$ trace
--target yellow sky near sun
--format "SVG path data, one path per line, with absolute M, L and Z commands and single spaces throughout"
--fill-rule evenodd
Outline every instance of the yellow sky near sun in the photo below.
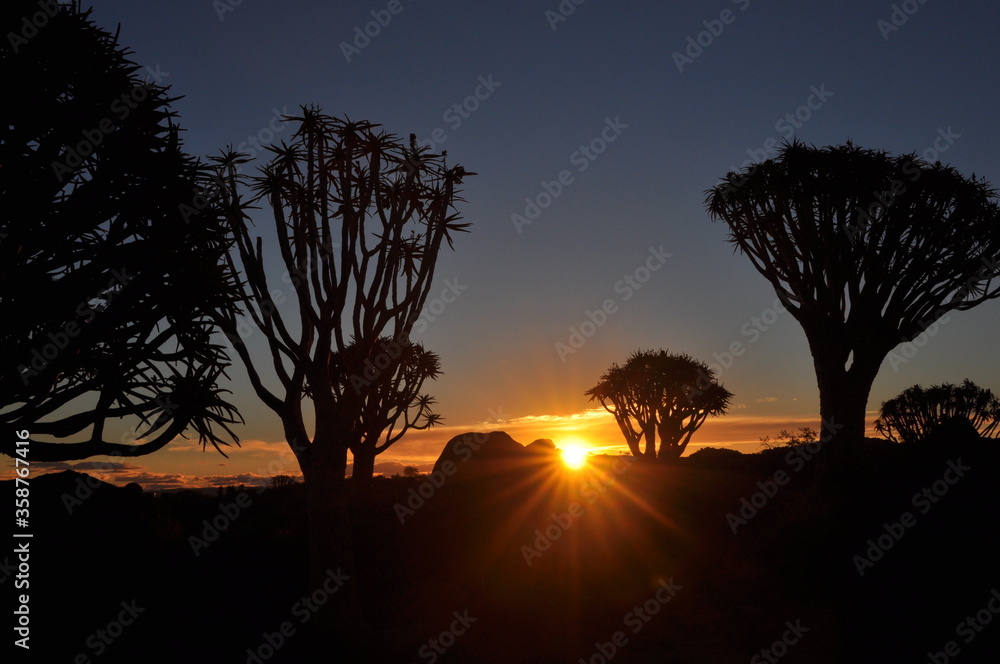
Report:
M 212 487 L 243 483 L 249 484 L 264 483 L 275 474 L 300 475 L 297 463 L 283 440 L 244 439 L 239 446 L 226 447 L 227 459 L 210 448 L 203 452 L 195 439 L 178 439 L 159 452 L 148 456 L 129 459 L 102 457 L 82 462 L 54 464 L 33 464 L 33 474 L 70 469 L 88 473 L 118 485 L 136 481 L 148 490 L 185 487 Z M 557 446 L 580 445 L 597 454 L 627 453 L 628 449 L 612 416 L 600 407 L 566 415 L 535 415 L 449 426 L 411 432 L 376 459 L 376 471 L 389 475 L 401 472 L 404 466 L 414 465 L 424 472 L 429 471 L 449 439 L 471 431 L 505 431 L 515 440 L 525 445 L 541 438 L 551 439 Z M 775 437 L 781 429 L 795 430 L 807 426 L 818 430 L 818 418 L 795 416 L 762 416 L 729 415 L 719 418 L 710 418 L 695 434 L 686 452 L 690 454 L 703 447 L 726 447 L 749 453 L 760 450 L 760 436 Z M 3 479 L 13 478 L 13 461 L 9 458 L 4 462 Z M 873 411 L 869 416 L 869 435 L 873 435 L 871 424 L 875 415 Z

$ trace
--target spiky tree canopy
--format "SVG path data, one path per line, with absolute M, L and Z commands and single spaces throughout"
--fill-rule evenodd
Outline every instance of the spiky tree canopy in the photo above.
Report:
M 654 351 L 638 351 L 633 353 L 622 366 L 613 364 L 597 385 L 585 393 L 613 414 L 633 456 L 651 458 L 676 458 L 682 455 L 692 436 L 710 415 L 720 415 L 726 412 L 732 394 L 716 382 L 714 373 L 707 365 L 684 354 L 671 354 L 664 350 Z M 660 440 L 659 452 L 656 448 L 657 435 Z M 639 445 L 645 438 L 645 450 Z
M 227 426 L 240 418 L 216 383 L 229 358 L 214 338 L 213 314 L 233 310 L 240 293 L 222 265 L 228 246 L 224 217 L 200 196 L 210 181 L 206 169 L 182 150 L 167 89 L 145 80 L 116 37 L 97 27 L 77 5 L 42 4 L 20 0 L 4 4 L 0 68 L 0 87 L 8 92 L 0 100 L 0 353 L 0 402 L 3 451 L 10 453 L 15 429 L 31 432 L 30 456 L 37 460 L 74 460 L 101 454 L 133 456 L 155 452 L 190 427 L 204 444 L 223 445 L 235 437 Z M 21 38 L 24 17 L 52 14 L 30 39 Z
M 366 453 L 376 456 L 399 440 L 406 431 L 426 429 L 440 422 L 441 416 L 433 412 L 434 398 L 421 392 L 425 380 L 435 380 L 441 373 L 439 356 L 415 342 L 401 344 L 385 336 L 376 345 L 375 352 L 364 358 L 346 358 L 361 351 L 355 343 L 350 345 L 342 352 L 331 355 L 331 374 L 336 397 L 342 401 L 350 392 L 362 400 L 355 426 L 363 434 L 354 444 L 352 451 L 356 457 Z M 361 364 L 364 368 L 363 374 L 351 374 L 352 368 Z
M 829 325 L 854 348 L 873 343 L 890 347 L 915 336 L 947 311 L 970 308 L 1000 295 L 1000 283 L 992 283 L 1000 273 L 1000 214 L 994 191 L 984 180 L 964 177 L 951 166 L 923 163 L 916 154 L 893 155 L 848 144 L 819 149 L 797 142 L 783 146 L 778 157 L 725 176 L 720 184 L 706 192 L 709 214 L 728 223 L 731 240 L 783 297 L 800 323 Z
M 444 157 L 418 147 L 413 136 L 408 147 L 373 123 L 331 117 L 314 108 L 304 107 L 300 116 L 286 118 L 297 126 L 290 143 L 272 147 L 273 158 L 252 181 L 256 201 L 264 201 L 275 220 L 278 250 L 290 276 L 291 316 L 275 302 L 275 292 L 287 298 L 285 289 L 272 286 L 265 271 L 262 239 L 250 237 L 251 224 L 241 200 L 236 168 L 241 156 L 232 153 L 219 157 L 236 245 L 233 269 L 241 262 L 246 281 L 247 312 L 266 340 L 281 391 L 273 391 L 259 373 L 263 365 L 254 359 L 237 331 L 239 322 L 234 316 L 224 322 L 259 397 L 281 417 L 289 443 L 300 458 L 313 446 L 355 447 L 380 426 L 412 428 L 434 423 L 427 400 L 418 393 L 424 379 L 438 375 L 437 357 L 410 343 L 409 335 L 425 303 L 441 248 L 466 227 L 455 210 L 462 178 L 470 174 L 460 166 L 447 167 Z M 308 395 L 315 405 L 315 422 L 308 423 L 299 403 Z M 370 366 L 391 365 L 378 381 L 365 379 Z M 390 345 L 404 349 L 402 364 L 391 356 Z M 418 403 L 416 418 L 410 405 Z M 397 430 L 387 440 L 397 440 Z
M 252 354 L 241 331 L 242 323 L 235 315 L 222 321 L 260 400 L 280 417 L 286 439 L 301 468 L 305 484 L 310 556 L 310 584 L 320 585 L 330 569 L 341 569 L 355 578 L 346 475 L 348 451 L 355 450 L 355 470 L 362 459 L 370 465 L 379 436 L 375 431 L 384 424 L 390 441 L 405 430 L 434 422 L 429 400 L 419 394 L 422 379 L 438 374 L 436 359 L 416 353 L 372 381 L 368 367 L 392 367 L 394 349 L 410 347 L 410 334 L 426 301 L 441 250 L 464 228 L 455 207 L 465 171 L 461 166 L 447 167 L 445 157 L 418 147 L 414 135 L 407 146 L 374 123 L 332 117 L 306 106 L 298 117 L 285 117 L 296 128 L 289 143 L 270 147 L 273 157 L 250 181 L 256 196 L 245 203 L 237 168 L 242 156 L 231 152 L 218 158 L 235 246 L 230 265 L 234 271 L 241 267 L 245 285 L 246 313 L 268 348 L 266 360 Z M 365 631 L 353 579 L 317 620 L 339 646 L 356 640 Z M 277 250 L 291 283 L 280 286 L 269 279 L 262 238 L 256 236 L 246 208 L 255 201 L 263 202 L 273 219 Z M 357 490 L 371 482 L 351 482 Z
M 795 142 L 784 146 L 777 157 L 728 175 L 707 193 L 706 205 L 713 218 L 725 220 L 730 229 L 730 240 L 768 281 L 807 334 L 817 372 L 823 418 L 827 425 L 846 425 L 845 434 L 862 435 L 865 405 L 871 384 L 885 355 L 900 342 L 913 338 L 949 311 L 968 309 L 1000 295 L 1000 214 L 993 189 L 983 180 L 964 177 L 948 165 L 924 163 L 914 153 L 896 156 L 851 144 L 818 148 Z
M 947 384 L 935 385 L 925 389 L 919 385 L 908 388 L 897 396 L 883 403 L 875 427 L 878 432 L 895 442 L 914 442 L 927 436 L 937 427 L 955 417 L 967 418 L 983 437 L 992 436 L 1000 426 L 1000 399 L 988 389 L 979 387 L 967 378 L 961 385 Z

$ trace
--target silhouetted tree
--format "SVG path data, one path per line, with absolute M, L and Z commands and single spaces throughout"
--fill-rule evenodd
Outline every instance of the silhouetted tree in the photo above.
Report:
M 967 379 L 960 385 L 949 384 L 935 385 L 925 389 L 919 385 L 912 386 L 897 396 L 883 403 L 875 427 L 878 432 L 894 442 L 914 442 L 927 436 L 937 427 L 955 417 L 967 418 L 983 437 L 992 436 L 1000 426 L 1000 400 L 988 389 L 980 387 Z
M 269 484 L 271 489 L 283 489 L 295 485 L 296 481 L 292 476 L 286 475 L 277 475 L 270 478 Z
M 159 450 L 189 428 L 217 448 L 237 438 L 228 427 L 240 417 L 216 383 L 229 361 L 223 347 L 212 340 L 215 312 L 234 312 L 240 293 L 224 264 L 229 242 L 224 214 L 206 204 L 201 192 L 212 183 L 207 170 L 182 150 L 167 89 L 139 78 L 140 69 L 112 35 L 96 26 L 78 5 L 15 0 L 4 4 L 0 58 L 0 167 L 0 397 L 0 450 L 13 455 L 15 431 L 28 430 L 33 438 L 27 452 L 34 461 L 76 460 L 97 455 L 139 456 Z
M 414 478 L 419 477 L 420 473 L 418 468 L 415 466 L 405 466 L 403 470 L 403 477 L 408 478 Z
M 367 357 L 351 358 L 346 357 L 359 351 L 357 344 L 351 344 L 342 352 L 331 355 L 331 373 L 334 395 L 339 402 L 347 398 L 349 391 L 361 400 L 355 426 L 355 436 L 350 448 L 353 456 L 351 483 L 363 496 L 371 488 L 375 458 L 402 437 L 406 431 L 426 429 L 440 422 L 440 416 L 432 412 L 434 398 L 420 393 L 424 380 L 436 378 L 440 373 L 440 363 L 437 355 L 415 342 L 400 344 L 391 338 L 383 337 Z M 359 366 L 363 366 L 363 374 L 352 373 Z
M 1000 256 L 1000 215 L 993 190 L 985 181 L 963 177 L 953 167 L 922 162 L 915 154 L 896 156 L 847 144 L 819 149 L 796 142 L 784 145 L 777 157 L 725 176 L 720 184 L 707 191 L 706 205 L 712 217 L 727 222 L 731 240 L 770 283 L 805 332 L 812 353 L 820 395 L 820 414 L 825 426 L 842 427 L 836 438 L 849 444 L 863 438 L 865 411 L 870 389 L 884 356 L 899 343 L 916 337 L 947 313 L 971 308 L 1000 294 L 1000 285 L 991 286 Z
M 585 393 L 613 414 L 632 453 L 636 458 L 671 460 L 681 456 L 694 433 L 710 415 L 725 414 L 732 394 L 716 382 L 714 373 L 707 365 L 684 354 L 672 354 L 660 351 L 635 351 L 621 367 L 615 364 L 602 376 L 599 383 Z M 660 441 L 659 450 L 656 445 L 657 435 Z
M 799 427 L 797 433 L 784 429 L 779 431 L 777 439 L 773 441 L 769 436 L 764 436 L 759 438 L 760 445 L 766 449 L 772 449 L 784 447 L 792 447 L 792 448 L 815 444 L 818 440 L 819 435 L 818 432 L 809 427 Z
M 290 145 L 273 146 L 274 157 L 252 181 L 257 200 L 265 200 L 275 220 L 278 249 L 292 288 L 290 326 L 276 301 L 287 294 L 268 283 L 262 238 L 252 239 L 235 169 L 241 157 L 231 153 L 218 158 L 227 184 L 225 195 L 237 244 L 232 268 L 241 263 L 245 280 L 247 313 L 266 341 L 279 391 L 269 386 L 240 333 L 241 320 L 232 315 L 223 323 L 248 372 L 257 396 L 281 418 L 285 437 L 299 463 L 306 487 L 312 583 L 321 583 L 332 565 L 354 576 L 345 479 L 348 451 L 355 450 L 358 462 L 377 452 L 375 431 L 381 423 L 398 432 L 435 422 L 428 398 L 419 396 L 421 381 L 438 373 L 437 358 L 409 341 L 410 333 L 425 303 L 443 243 L 452 244 L 452 233 L 466 229 L 454 208 L 465 171 L 461 166 L 447 167 L 444 157 L 417 147 L 413 136 L 408 147 L 370 122 L 333 118 L 313 108 L 303 108 L 301 116 L 287 119 L 298 124 Z M 350 638 L 360 621 L 355 600 L 339 618 L 331 611 L 324 620 Z M 311 413 L 302 407 L 305 398 L 312 399 Z

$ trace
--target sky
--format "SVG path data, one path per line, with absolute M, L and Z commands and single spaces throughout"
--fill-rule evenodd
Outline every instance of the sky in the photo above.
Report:
M 473 225 L 440 260 L 418 339 L 440 356 L 444 374 L 426 389 L 437 398 L 444 426 L 407 436 L 380 457 L 377 469 L 390 474 L 410 464 L 427 471 L 449 437 L 469 430 L 505 430 L 523 444 L 544 436 L 562 445 L 574 438 L 601 451 L 617 452 L 624 444 L 612 417 L 584 395 L 605 370 L 637 349 L 665 349 L 708 362 L 734 398 L 729 415 L 709 421 L 694 437 L 689 451 L 708 445 L 755 451 L 760 436 L 818 423 L 819 401 L 812 361 L 801 327 L 775 304 L 775 291 L 727 241 L 726 227 L 705 213 L 704 194 L 728 171 L 775 155 L 777 143 L 793 137 L 822 147 L 847 141 L 896 153 L 914 152 L 1000 185 L 1000 133 L 996 129 L 999 5 L 982 2 L 821 0 L 805 3 L 722 0 L 664 3 L 507 0 L 503 2 L 181 0 L 165 3 L 94 0 L 94 19 L 134 51 L 133 59 L 180 98 L 175 104 L 188 153 L 210 157 L 229 145 L 265 157 L 259 145 L 290 138 L 292 129 L 280 116 L 312 103 L 332 115 L 371 120 L 404 138 L 411 133 L 478 175 L 466 179 L 460 212 Z M 237 430 L 244 444 L 225 458 L 188 440 L 116 466 L 53 464 L 87 470 L 118 483 L 138 481 L 148 488 L 225 484 L 299 472 L 285 450 L 277 418 L 257 401 L 239 365 L 232 368 L 230 389 L 247 422 Z M 870 394 L 869 411 L 913 384 L 971 381 L 999 391 L 1000 359 L 994 348 L 1000 320 L 1000 302 L 953 315 L 917 346 L 886 360 Z M 271 242 L 269 219 L 258 214 L 260 232 Z M 280 283 L 281 266 L 275 261 L 272 278 Z

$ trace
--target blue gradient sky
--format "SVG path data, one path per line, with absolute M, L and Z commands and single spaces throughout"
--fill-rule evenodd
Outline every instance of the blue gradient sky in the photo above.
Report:
M 734 255 L 722 224 L 711 222 L 703 208 L 704 193 L 721 175 L 790 135 L 819 145 L 853 142 L 900 153 L 945 147 L 938 158 L 1000 185 L 1000 133 L 996 129 L 999 6 L 980 2 L 912 2 L 915 13 L 891 33 L 877 22 L 892 20 L 893 3 L 823 0 L 806 3 L 768 3 L 758 0 L 687 2 L 585 2 L 553 28 L 545 12 L 558 11 L 559 1 L 431 2 L 400 0 L 401 11 L 348 63 L 341 46 L 389 2 L 244 1 L 220 16 L 210 0 L 152 3 L 97 0 L 93 17 L 111 31 L 121 22 L 121 41 L 134 49 L 136 61 L 167 74 L 190 153 L 205 156 L 254 137 L 269 140 L 274 109 L 295 111 L 300 104 L 317 104 L 330 114 L 369 119 L 402 136 L 442 137 L 450 159 L 480 174 L 468 180 L 462 210 L 473 227 L 440 262 L 435 292 L 446 288 L 446 279 L 464 288 L 419 335 L 441 357 L 445 375 L 430 387 L 450 429 L 398 444 L 384 459 L 425 463 L 452 433 L 500 416 L 524 443 L 552 432 L 544 416 L 568 416 L 594 407 L 583 394 L 609 365 L 638 348 L 665 348 L 711 362 L 738 341 L 746 350 L 719 374 L 736 397 L 731 426 L 709 423 L 695 441 L 744 442 L 818 416 L 818 393 L 804 334 L 787 313 L 768 318 L 775 294 L 744 256 Z M 1000 360 L 995 350 L 1000 304 L 992 301 L 974 311 L 957 313 L 907 363 L 883 366 L 869 401 L 869 410 L 914 383 L 957 382 L 967 378 L 997 391 Z M 260 406 L 237 369 L 233 386 L 248 422 L 240 433 L 264 451 L 226 462 L 216 455 L 190 458 L 183 472 L 252 472 L 280 435 L 275 418 Z M 573 179 L 532 224 L 517 229 L 511 219 L 565 169 Z M 561 358 L 555 348 L 608 299 L 615 313 L 575 353 Z M 652 247 L 672 254 L 629 299 L 620 281 L 644 265 Z M 680 72 L 674 56 L 707 28 L 725 28 Z M 619 131 L 596 159 L 582 161 L 579 151 L 617 120 Z M 151 472 L 170 472 L 164 453 L 135 463 Z M 608 415 L 593 442 L 621 443 Z M 773 323 L 753 329 L 754 316 Z M 453 110 L 466 102 L 465 118 Z

